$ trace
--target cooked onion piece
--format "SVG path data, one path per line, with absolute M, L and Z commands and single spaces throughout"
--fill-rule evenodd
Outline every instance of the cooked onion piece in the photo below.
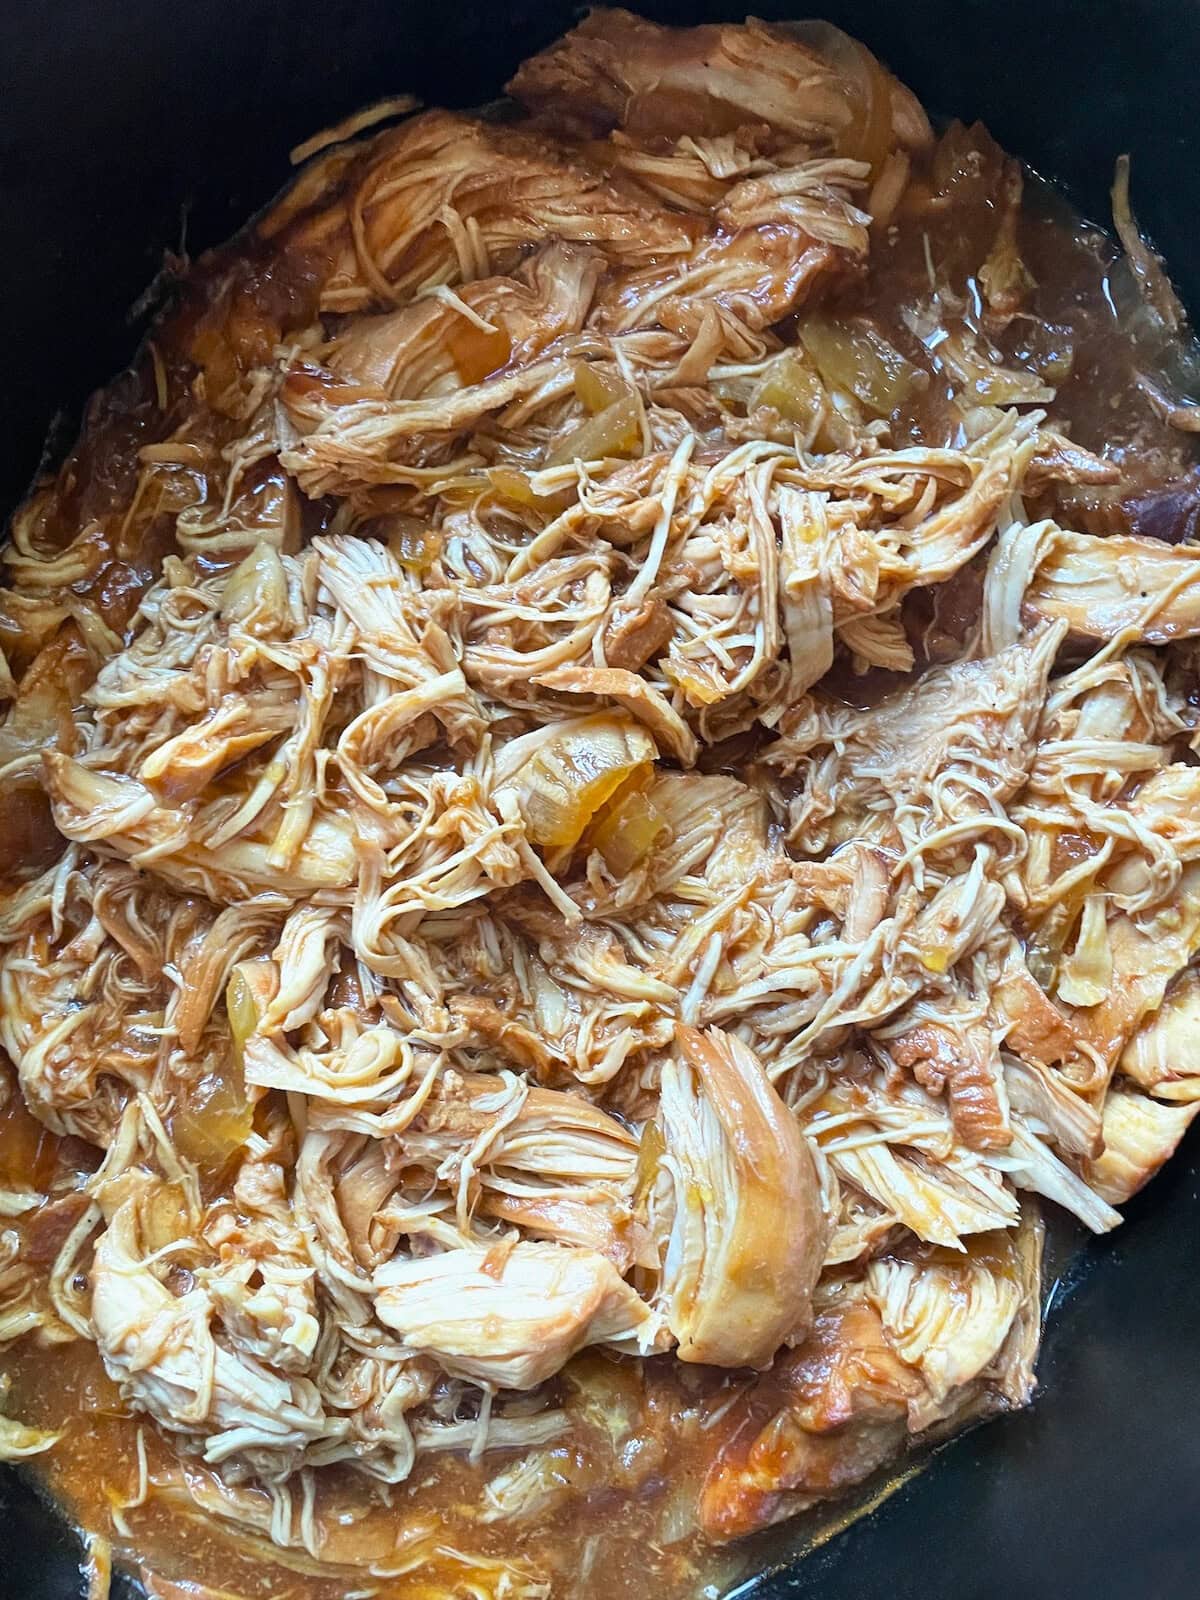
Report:
M 551 724 L 505 748 L 497 764 L 498 792 L 514 795 L 530 842 L 558 853 L 569 852 L 578 842 L 595 813 L 636 772 L 650 768 L 658 753 L 650 733 L 630 718 L 606 713 Z

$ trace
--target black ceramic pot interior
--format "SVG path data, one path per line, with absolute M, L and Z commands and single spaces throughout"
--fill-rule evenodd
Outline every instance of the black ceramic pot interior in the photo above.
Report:
M 568 0 L 514 0 L 491 6 L 440 0 L 192 0 L 60 0 L 53 6 L 14 0 L 0 9 L 0 238 L 0 291 L 9 310 L 4 384 L 0 385 L 0 504 L 7 513 L 36 470 L 49 429 L 51 452 L 70 438 L 86 395 L 125 362 L 140 332 L 134 306 L 170 249 L 197 251 L 227 236 L 283 182 L 290 146 L 371 98 L 410 89 L 431 103 L 467 106 L 493 98 L 517 62 L 570 24 L 580 9 Z M 1041 1363 L 1042 1392 L 1032 1411 L 957 1440 L 874 1514 L 806 1560 L 753 1586 L 756 1597 L 819 1596 L 824 1600 L 1181 1600 L 1197 1592 L 1200 1552 L 1200 1376 L 1193 1336 L 1200 1319 L 1200 1146 L 1194 1136 L 1167 1172 L 1132 1206 L 1118 1235 L 1090 1246 L 1055 1299 Z M 1063 185 L 1087 214 L 1103 221 L 1115 155 L 1132 152 L 1134 203 L 1187 301 L 1200 306 L 1200 140 L 1194 107 L 1200 50 L 1199 0 L 906 0 L 814 0 L 814 10 L 861 36 L 937 113 L 983 119 L 1002 144 Z M 0 1476 L 0 1600 L 72 1600 L 81 1593 L 76 1542 L 11 1470 Z M 736 5 L 642 3 L 638 10 L 676 23 L 741 15 Z M 797 15 L 796 5 L 754 4 L 766 17 Z

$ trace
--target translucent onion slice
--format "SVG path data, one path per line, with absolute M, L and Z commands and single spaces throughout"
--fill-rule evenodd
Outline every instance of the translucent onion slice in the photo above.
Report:
M 835 451 L 851 448 L 854 434 L 852 423 L 832 403 L 830 396 L 815 367 L 802 349 L 785 350 L 768 363 L 749 397 L 748 410 L 752 412 L 761 405 L 773 408 L 782 419 L 794 425 L 802 448 Z
M 226 582 L 221 601 L 221 614 L 225 621 L 255 634 L 281 631 L 289 612 L 287 577 L 278 552 L 266 541 L 259 543 L 235 568 Z
M 488 476 L 495 491 L 504 498 L 516 504 L 529 507 L 542 507 L 545 503 L 544 498 L 536 495 L 527 474 L 515 468 L 504 465 L 489 468 Z
M 539 493 L 527 473 L 509 465 L 498 465 L 489 469 L 488 476 L 496 493 L 504 499 L 514 504 L 552 516 L 566 509 L 575 499 L 574 489 L 567 489 L 552 493 Z
M 585 421 L 552 449 L 546 459 L 546 466 L 562 465 L 576 460 L 593 461 L 616 457 L 631 457 L 638 454 L 641 442 L 641 408 L 637 395 L 630 389 L 619 398 Z
M 825 382 L 832 388 L 852 394 L 877 417 L 888 416 L 929 381 L 926 373 L 909 361 L 864 319 L 813 317 L 803 322 L 798 330 L 802 344 Z
M 838 152 L 843 156 L 866 162 L 876 172 L 896 142 L 892 122 L 891 86 L 887 74 L 865 45 L 830 26 L 821 44 L 821 53 L 844 73 L 846 82 L 851 88 L 852 119 L 848 127 L 838 138 Z
M 277 969 L 274 961 L 242 961 L 233 967 L 226 989 L 226 1006 L 232 1038 L 234 1058 L 240 1070 L 247 1040 L 254 1033 L 274 994 L 277 984 Z
M 387 543 L 391 552 L 399 564 L 407 571 L 418 573 L 428 570 L 441 553 L 442 537 L 439 531 L 417 517 L 397 516 L 388 531 Z
M 483 329 L 464 319 L 456 319 L 446 336 L 446 344 L 459 376 L 464 384 L 471 385 L 478 383 L 507 364 L 512 354 L 512 344 L 508 333 L 502 328 Z
M 1055 390 L 1041 381 L 1037 374 L 1003 366 L 991 359 L 967 333 L 948 333 L 933 351 L 936 358 L 962 388 L 970 399 L 994 406 L 1049 403 L 1055 399 Z
M 649 1197 L 656 1183 L 662 1160 L 666 1152 L 666 1142 L 656 1122 L 647 1122 L 642 1130 L 635 1174 L 634 1205 L 638 1212 L 644 1214 Z
M 577 361 L 573 367 L 575 395 L 590 414 L 595 415 L 630 393 L 629 387 L 614 376 L 603 373 L 596 367 L 585 361 Z
M 770 406 L 787 420 L 805 426 L 815 423 L 820 419 L 827 403 L 824 387 L 816 371 L 805 360 L 801 352 L 790 350 L 784 352 L 768 364 L 750 399 L 750 410 L 760 406 Z
M 172 1122 L 171 1133 L 179 1152 L 205 1171 L 217 1172 L 241 1149 L 252 1131 L 257 1091 L 247 1091 L 242 1070 L 246 1042 L 255 1031 L 277 985 L 277 969 L 273 961 L 242 961 L 233 968 L 226 990 L 226 1008 L 230 1025 L 231 1047 L 227 1061 L 211 1068 L 199 1082 L 186 1088 L 186 1097 Z
M 586 842 L 589 848 L 600 851 L 609 869 L 617 876 L 624 876 L 633 871 L 670 832 L 669 822 L 654 804 L 649 786 L 653 769 L 647 766 L 634 772 L 598 813 L 588 833 Z
M 553 851 L 569 850 L 577 844 L 594 815 L 632 773 L 656 760 L 656 745 L 643 726 L 630 717 L 599 713 L 562 724 L 560 729 L 539 744 L 511 779 L 530 842 Z
M 723 691 L 711 677 L 702 673 L 680 656 L 672 655 L 662 663 L 662 669 L 669 680 L 682 691 L 689 705 L 696 707 L 703 707 L 714 704 L 723 698 Z
M 247 1095 L 240 1067 L 231 1060 L 225 1067 L 207 1074 L 187 1091 L 187 1102 L 173 1121 L 171 1131 L 178 1152 L 204 1171 L 218 1171 L 245 1143 L 252 1131 L 254 1108 Z

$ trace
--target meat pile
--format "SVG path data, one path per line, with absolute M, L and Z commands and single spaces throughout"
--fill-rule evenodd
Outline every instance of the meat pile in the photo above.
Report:
M 8 791 L 47 797 L 57 842 L 41 870 L 13 871 L 0 906 L 0 1034 L 33 1115 L 99 1152 L 49 1271 L 22 1256 L 23 1222 L 55 1197 L 10 1193 L 0 1242 L 0 1326 L 9 1336 L 93 1340 L 127 1400 L 205 1464 L 231 1518 L 241 1484 L 274 1485 L 336 1463 L 394 1484 L 428 1451 L 538 1453 L 571 1430 L 561 1372 L 586 1347 L 740 1371 L 713 1414 L 697 1516 L 710 1539 L 734 1537 L 863 1477 L 905 1440 L 1029 1398 L 1039 1329 L 1040 1195 L 1100 1231 L 1172 1151 L 1199 1106 L 1200 778 L 1192 637 L 1200 633 L 1200 555 L 1195 546 L 1072 531 L 1053 520 L 1057 489 L 1110 483 L 1115 471 L 1047 419 L 1055 389 L 941 325 L 949 290 L 914 313 L 908 342 L 854 311 L 880 238 L 927 203 L 933 136 L 915 100 L 857 44 L 750 23 L 673 33 L 603 10 L 517 72 L 509 120 L 427 111 L 366 139 L 324 148 L 235 248 L 211 257 L 149 343 L 117 431 L 93 418 L 91 440 L 15 517 L 0 627 L 10 668 L 0 749 Z M 997 243 L 982 281 L 1004 317 L 1030 292 L 1015 240 L 1011 166 L 996 191 Z M 935 371 L 957 392 L 954 425 L 937 442 L 895 443 L 894 420 Z M 522 1479 L 507 1456 L 488 1488 L 488 1516 L 531 1516 L 562 1488 Z M 975 592 L 967 623 L 933 649 L 943 599 Z

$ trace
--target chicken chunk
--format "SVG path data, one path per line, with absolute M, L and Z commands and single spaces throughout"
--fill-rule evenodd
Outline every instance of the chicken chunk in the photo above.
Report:
M 1192 862 L 1183 869 L 1172 897 L 1172 904 L 1164 907 L 1148 922 L 1119 912 L 1107 924 L 1107 939 L 1112 961 L 1112 979 L 1105 998 L 1093 1007 L 1076 1010 L 1071 1020 L 1079 1037 L 1097 1051 L 1111 1070 L 1144 1018 L 1160 1008 L 1170 983 L 1200 950 L 1200 862 Z
M 765 122 L 781 134 L 811 142 L 861 149 L 864 115 L 881 119 L 886 146 L 927 142 L 928 126 L 915 102 L 874 63 L 865 50 L 831 31 L 823 37 L 814 29 L 814 44 L 805 43 L 798 30 L 758 22 L 673 29 L 645 20 L 623 10 L 599 8 L 550 48 L 525 62 L 509 85 L 510 93 L 530 109 L 600 134 L 616 127 L 641 135 L 686 134 L 714 138 L 742 125 Z M 821 43 L 836 47 L 838 41 L 861 52 L 860 71 L 877 75 L 865 94 L 859 74 L 839 72 L 832 56 L 821 53 Z
M 276 867 L 268 843 L 243 838 L 213 849 L 189 840 L 185 817 L 171 808 L 157 805 L 151 792 L 136 781 L 98 773 L 65 756 L 48 752 L 45 758 L 46 781 L 57 825 L 68 838 L 95 843 L 137 865 L 152 859 L 156 874 L 186 890 L 198 891 L 219 903 L 248 897 L 263 889 L 290 898 L 324 888 L 349 887 L 357 873 L 355 843 L 348 828 L 331 817 L 317 818 L 306 836 L 294 866 Z
M 973 1237 L 965 1255 L 910 1259 L 887 1257 L 871 1262 L 867 1270 L 868 1295 L 880 1316 L 888 1341 L 905 1361 L 921 1372 L 928 1392 L 909 1401 L 909 1427 L 918 1433 L 954 1411 L 961 1402 L 963 1389 L 985 1371 L 998 1356 L 1020 1311 L 1024 1290 L 1016 1270 L 1015 1248 L 1008 1235 Z
M 691 341 L 700 337 L 706 313 L 731 314 L 742 328 L 756 332 L 797 310 L 828 280 L 843 276 L 848 265 L 865 255 L 866 237 L 863 221 L 843 192 L 832 195 L 828 206 L 837 221 L 806 219 L 823 232 L 834 233 L 835 243 L 814 236 L 802 226 L 774 223 L 714 234 L 688 255 L 621 275 L 597 300 L 596 326 L 616 335 L 658 325 Z
M 1129 536 L 1101 537 L 1058 530 L 1043 547 L 1043 555 L 1025 595 L 1025 612 L 1028 617 L 1067 621 L 1073 634 L 1105 641 L 1128 629 L 1149 644 L 1162 644 L 1200 634 L 1200 550 L 1191 545 L 1169 545 L 1152 539 Z
M 1110 1204 L 1122 1205 L 1147 1183 L 1172 1155 L 1200 1109 L 1200 1102 L 1169 1105 L 1119 1084 L 1110 1089 L 1103 1106 L 1103 1151 L 1086 1165 L 1089 1184 Z
M 107 1369 L 127 1398 L 168 1430 L 200 1436 L 206 1460 L 216 1464 L 240 1455 L 269 1474 L 285 1474 L 300 1462 L 307 1445 L 342 1426 L 326 1416 L 313 1386 L 280 1375 L 255 1357 L 236 1353 L 212 1333 L 213 1301 L 200 1286 L 176 1294 L 162 1282 L 146 1258 L 151 1252 L 145 1237 L 152 1213 L 172 1204 L 167 1188 L 151 1179 L 118 1206 L 97 1243 L 92 1278 L 92 1316 L 96 1340 Z
M 323 351 L 323 363 L 346 385 L 350 398 L 367 398 L 373 390 L 386 399 L 414 399 L 477 382 L 502 367 L 527 365 L 558 337 L 580 331 L 605 264 L 602 256 L 590 247 L 551 242 L 521 264 L 513 276 L 482 279 L 462 286 L 455 294 L 429 295 L 391 314 L 354 319 Z M 289 391 L 285 382 L 283 398 L 288 405 Z
M 576 1351 L 589 1344 L 618 1342 L 642 1352 L 662 1345 L 662 1322 L 605 1258 L 589 1251 L 551 1244 L 498 1242 L 493 1246 L 448 1251 L 423 1259 L 396 1259 L 375 1271 L 376 1314 L 410 1349 L 429 1353 L 446 1371 L 500 1387 L 530 1390 L 557 1372 Z
M 811 1319 L 811 1295 L 824 1259 L 829 1232 L 814 1159 L 801 1130 L 777 1096 L 753 1052 L 734 1035 L 682 1027 L 677 1030 L 677 1055 L 664 1065 L 661 1089 L 664 1162 L 673 1190 L 674 1211 L 663 1269 L 663 1295 L 668 1323 L 679 1342 L 679 1359 L 725 1366 L 766 1366 L 780 1344 L 801 1339 Z
M 555 236 L 569 243 L 596 243 L 615 264 L 630 265 L 689 249 L 695 229 L 683 215 L 671 213 L 633 183 L 614 178 L 551 138 L 445 111 L 429 111 L 368 142 L 355 162 L 334 176 L 331 193 L 299 215 L 288 229 L 288 246 L 296 251 L 323 253 L 330 263 L 321 283 L 322 310 L 345 313 L 403 304 L 420 288 L 469 281 L 513 268 L 525 247 Z
M 920 1021 L 888 1038 L 888 1054 L 897 1065 L 912 1070 L 917 1080 L 933 1092 L 946 1092 L 956 1132 L 963 1145 L 975 1150 L 1001 1149 L 1011 1140 L 996 1044 L 987 1028 L 956 1026 L 952 1016 L 943 1021 Z
M 905 1435 L 908 1408 L 926 1389 L 920 1374 L 895 1353 L 878 1314 L 865 1296 L 852 1292 L 819 1311 L 807 1340 L 780 1359 L 770 1373 L 761 1376 L 737 1402 L 725 1427 L 725 1440 L 705 1478 L 700 1497 L 700 1523 L 709 1538 L 726 1541 L 760 1529 L 864 1479 L 892 1454 Z
M 947 822 L 961 823 L 968 813 L 981 813 L 979 793 L 968 773 L 978 759 L 982 740 L 988 747 L 986 775 L 980 774 L 982 785 L 1001 803 L 1015 795 L 1025 781 L 1034 753 L 1038 720 L 1060 633 L 1049 631 L 991 657 L 932 668 L 914 683 L 865 712 L 801 702 L 784 724 L 784 736 L 766 755 L 772 767 L 805 776 L 805 788 L 790 805 L 792 836 L 807 849 L 817 849 L 824 838 L 838 844 L 863 835 L 890 843 L 914 827 L 927 832 L 934 817 L 928 810 L 931 787 L 938 786 L 938 810 Z M 954 774 L 964 779 L 960 795 L 954 793 Z
M 1159 1099 L 1183 1104 L 1200 1099 L 1200 974 L 1190 966 L 1171 983 L 1160 1006 L 1131 1037 L 1120 1058 L 1120 1071 L 1145 1091 Z

